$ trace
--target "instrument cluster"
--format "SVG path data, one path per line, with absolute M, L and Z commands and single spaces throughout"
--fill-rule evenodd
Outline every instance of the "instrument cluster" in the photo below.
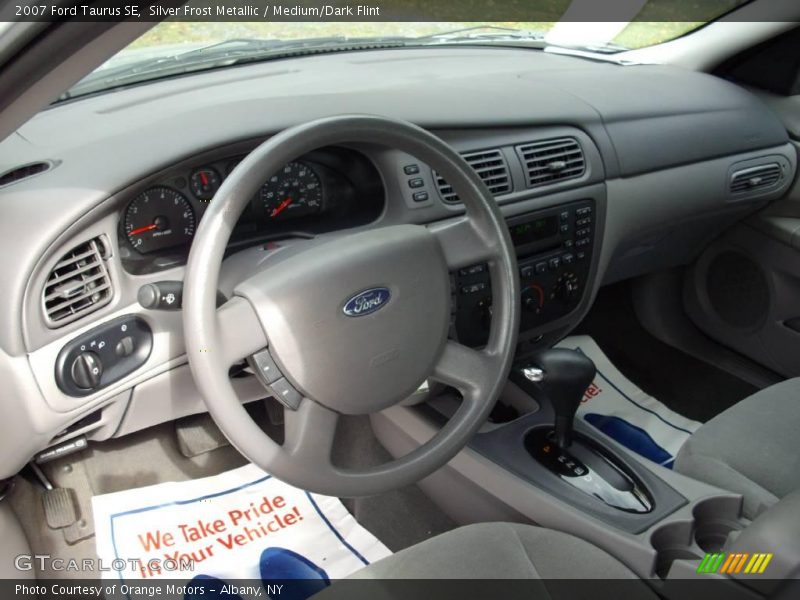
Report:
M 355 151 L 338 148 L 331 148 L 314 152 L 286 165 L 278 173 L 266 174 L 264 183 L 246 208 L 232 234 L 231 245 L 252 243 L 289 233 L 312 234 L 369 222 L 378 216 L 382 210 L 383 192 L 379 174 L 370 161 Z M 225 179 L 245 156 L 234 156 L 204 162 L 167 173 L 141 191 L 128 202 L 120 216 L 120 243 L 126 268 L 133 272 L 147 272 L 185 260 L 199 222 Z

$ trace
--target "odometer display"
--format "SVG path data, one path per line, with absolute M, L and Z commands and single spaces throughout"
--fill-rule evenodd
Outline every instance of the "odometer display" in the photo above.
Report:
M 292 162 L 287 165 L 278 173 L 272 176 L 262 187 L 259 194 L 259 200 L 262 211 L 262 215 L 269 219 L 286 219 L 314 214 L 320 211 L 322 207 L 322 187 L 319 177 L 312 168 L 301 162 Z
M 194 234 L 196 225 L 194 212 L 188 200 L 180 192 L 164 186 L 158 186 L 147 190 L 131 201 L 126 210 L 124 220 L 124 227 L 128 240 L 135 249 L 141 253 L 148 253 L 164 249 L 189 244 Z

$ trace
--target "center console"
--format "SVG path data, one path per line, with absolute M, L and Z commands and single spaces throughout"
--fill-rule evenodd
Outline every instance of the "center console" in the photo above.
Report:
M 664 481 L 609 443 L 575 416 L 585 392 L 595 377 L 596 369 L 592 361 L 579 351 L 562 348 L 553 348 L 534 353 L 524 363 L 513 366 L 509 378 L 523 393 L 537 401 L 538 410 L 498 427 L 480 432 L 473 437 L 469 447 L 493 462 L 577 509 L 617 528 L 634 534 L 644 531 L 686 503 L 686 499 Z
M 522 333 L 534 331 L 543 325 L 567 315 L 577 308 L 587 287 L 592 261 L 592 251 L 595 234 L 595 208 L 593 200 L 583 200 L 508 219 L 509 232 L 517 253 L 521 288 L 522 311 L 520 329 Z M 460 269 L 454 276 L 453 289 L 454 310 L 453 321 L 454 334 L 462 343 L 472 346 L 483 346 L 488 338 L 492 301 L 490 277 L 485 264 L 477 264 Z
M 418 485 L 459 524 L 489 521 L 530 522 L 576 535 L 611 553 L 654 587 L 663 598 L 686 598 L 683 580 L 723 582 L 722 597 L 749 600 L 771 597 L 782 581 L 800 562 L 800 491 L 752 521 L 744 515 L 742 497 L 647 460 L 574 414 L 594 370 L 577 357 L 557 356 L 551 347 L 579 321 L 588 309 L 598 270 L 600 239 L 604 224 L 605 200 L 601 191 L 567 197 L 558 206 L 529 205 L 527 212 L 506 218 L 518 259 L 522 308 L 519 345 L 508 383 L 492 413 L 466 447 L 447 464 Z M 461 396 L 445 386 L 431 393 L 424 403 L 393 407 L 369 417 L 375 434 L 393 457 L 405 456 L 438 433 L 461 407 Z M 485 345 L 492 317 L 490 276 L 486 264 L 476 264 L 451 273 L 453 306 L 451 335 L 464 345 Z M 750 560 L 770 560 L 768 575 L 744 573 Z

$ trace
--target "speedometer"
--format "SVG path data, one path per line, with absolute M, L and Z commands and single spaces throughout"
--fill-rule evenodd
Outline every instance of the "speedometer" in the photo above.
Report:
M 184 195 L 177 191 L 164 186 L 157 186 L 147 190 L 134 199 L 127 207 L 124 219 L 124 228 L 128 239 L 133 247 L 141 253 L 147 253 L 175 246 L 189 244 L 195 232 L 195 217 L 193 209 Z
M 266 217 L 272 219 L 285 219 L 314 214 L 320 211 L 322 207 L 322 189 L 320 178 L 311 167 L 301 162 L 291 162 L 278 173 L 272 176 L 262 187 L 259 194 L 260 205 Z

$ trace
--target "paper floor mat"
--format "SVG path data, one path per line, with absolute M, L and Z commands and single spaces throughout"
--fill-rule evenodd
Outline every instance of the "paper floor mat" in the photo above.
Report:
M 339 499 L 305 492 L 271 477 L 252 464 L 214 476 L 180 483 L 167 483 L 93 497 L 93 508 L 98 556 L 105 567 L 112 567 L 102 576 L 121 584 L 141 584 L 146 580 L 167 579 L 188 583 L 202 581 L 260 581 L 295 579 L 318 580 L 323 587 L 331 580 L 344 577 L 389 554 L 389 550 L 350 515 Z
M 646 394 L 621 374 L 614 366 L 590 336 L 570 336 L 557 346 L 579 350 L 592 359 L 597 367 L 597 376 L 584 396 L 577 416 L 605 433 L 624 446 L 653 461 L 671 469 L 678 451 L 692 433 L 700 427 L 701 423 L 686 418 L 676 413 L 654 398 Z

